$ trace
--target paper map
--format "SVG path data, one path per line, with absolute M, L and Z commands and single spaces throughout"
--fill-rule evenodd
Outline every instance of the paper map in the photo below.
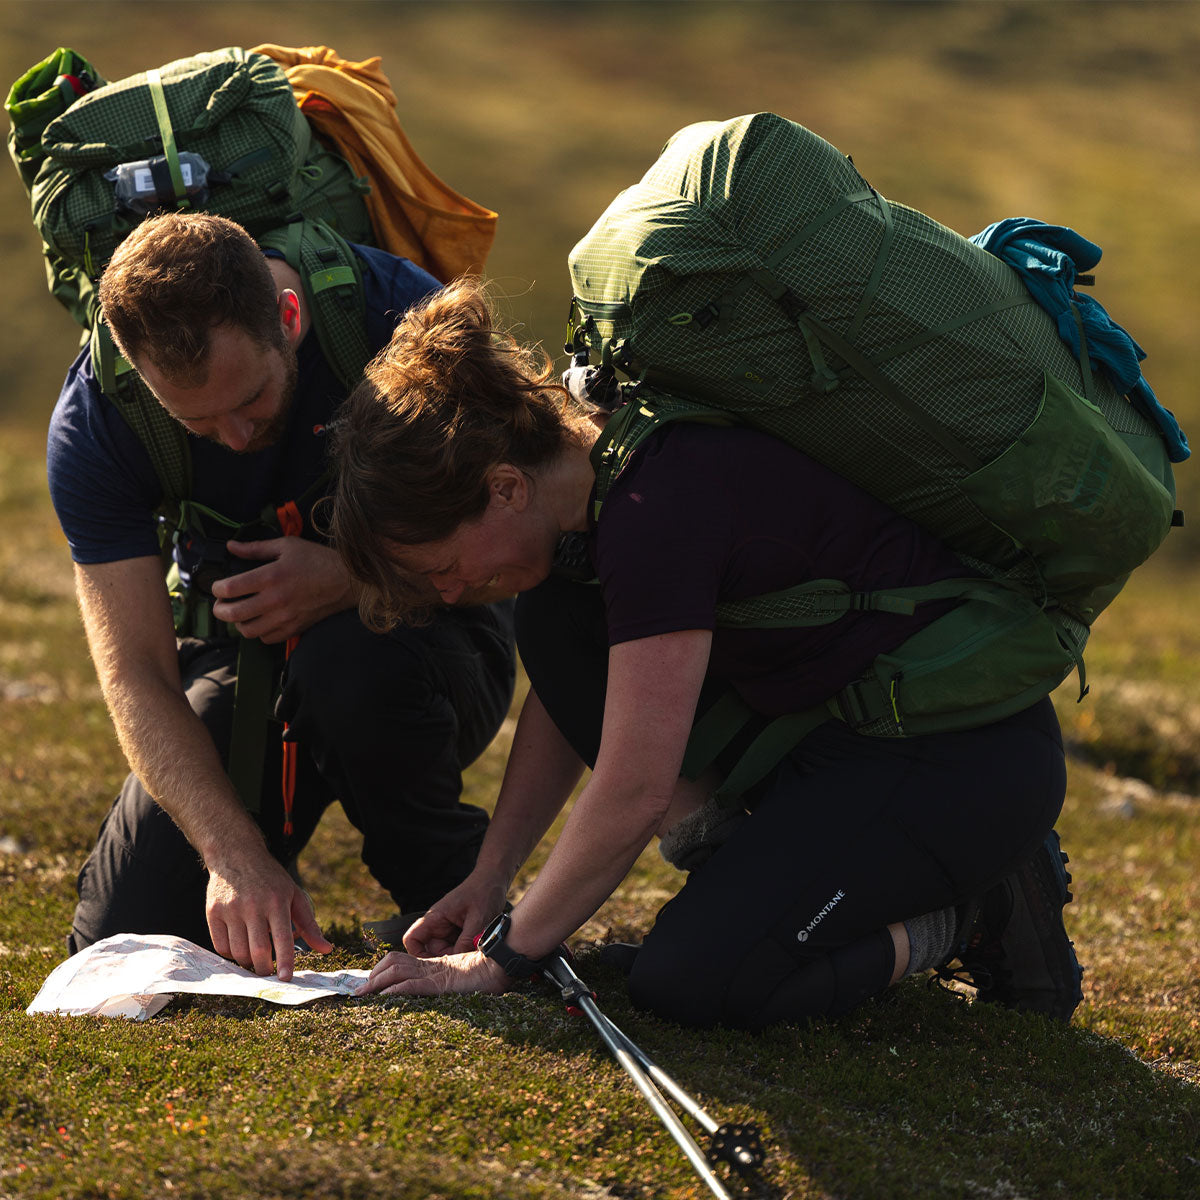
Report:
M 260 976 L 182 938 L 169 935 L 119 934 L 103 939 L 58 965 L 51 973 L 26 1012 L 110 1016 L 143 1020 L 157 1013 L 179 993 L 243 996 L 289 1005 L 303 1004 L 326 995 L 355 995 L 359 985 L 370 973 L 366 970 L 345 970 L 336 972 L 296 971 L 291 982 L 283 983 L 275 976 Z

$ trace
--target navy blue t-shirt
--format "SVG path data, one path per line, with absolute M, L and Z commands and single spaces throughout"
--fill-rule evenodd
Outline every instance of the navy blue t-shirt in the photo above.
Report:
M 753 430 L 678 423 L 657 432 L 632 458 L 608 494 L 592 538 L 593 560 L 604 596 L 609 645 L 670 632 L 697 629 L 714 630 L 708 676 L 733 685 L 752 708 L 772 717 L 818 705 L 859 676 L 879 654 L 891 650 L 950 607 L 945 601 L 919 606 L 915 616 L 856 611 L 824 626 L 763 630 L 717 628 L 715 611 L 718 601 L 746 598 L 816 579 L 840 579 L 856 591 L 915 585 L 968 574 L 958 558 L 935 537 L 849 481 L 778 439 Z
M 104 398 L 93 374 L 90 352 L 86 348 L 70 368 L 49 426 L 47 460 L 50 493 L 74 560 L 85 565 L 158 554 L 157 520 L 154 513 L 163 493 L 147 450 L 111 402 Z M 299 378 L 288 425 L 278 443 L 254 454 L 239 454 L 188 432 L 194 479 L 193 499 L 236 522 L 254 521 L 264 509 L 304 496 L 326 470 L 325 428 L 347 393 L 323 355 L 315 332 L 310 329 L 297 349 Z M 368 343 L 374 353 L 386 344 L 404 310 L 441 285 L 436 279 L 409 261 L 373 248 L 354 246 L 363 277 Z M 307 510 L 305 535 L 312 534 Z M 319 497 L 309 495 L 307 508 Z

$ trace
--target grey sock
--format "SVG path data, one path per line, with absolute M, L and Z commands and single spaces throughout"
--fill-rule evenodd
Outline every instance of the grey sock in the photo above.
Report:
M 746 816 L 745 811 L 739 807 L 729 808 L 711 797 L 702 807 L 681 819 L 660 839 L 659 850 L 665 861 L 680 870 L 691 871 L 704 863 L 731 835 Z
M 957 922 L 956 911 L 952 906 L 941 910 L 927 913 L 904 922 L 910 945 L 910 959 L 903 978 L 940 965 L 946 959 L 953 945 Z

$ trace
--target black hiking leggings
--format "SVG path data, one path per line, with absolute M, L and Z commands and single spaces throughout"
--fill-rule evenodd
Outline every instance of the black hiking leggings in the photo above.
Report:
M 1048 698 L 1021 713 L 981 729 L 905 739 L 869 738 L 832 719 L 809 734 L 747 800 L 751 815 L 660 911 L 629 976 L 630 995 L 638 1005 L 686 1025 L 724 1024 L 753 1029 L 778 1021 L 838 1015 L 887 987 L 896 961 L 887 925 L 969 900 L 1016 869 L 1035 851 L 1058 817 L 1065 794 L 1065 763 L 1058 721 Z M 517 601 L 517 642 L 529 678 L 550 715 L 585 762 L 594 764 L 599 742 L 607 672 L 607 645 L 600 589 L 552 579 Z

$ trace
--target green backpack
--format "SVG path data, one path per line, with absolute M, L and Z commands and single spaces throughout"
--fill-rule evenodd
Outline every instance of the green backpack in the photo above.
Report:
M 597 355 L 600 381 L 616 387 L 619 405 L 596 445 L 597 513 L 625 461 L 651 432 L 674 419 L 747 424 L 786 440 L 940 536 L 978 576 L 924 588 L 854 596 L 840 581 L 818 580 L 765 597 L 718 606 L 719 623 L 754 627 L 824 624 L 862 606 L 910 613 L 922 601 L 958 597 L 963 603 L 907 640 L 818 712 L 784 719 L 761 736 L 779 751 L 831 712 L 867 735 L 902 736 L 981 725 L 1025 708 L 1080 669 L 1090 624 L 1161 541 L 1175 518 L 1173 477 L 1162 436 L 1109 382 L 1076 359 L 1014 271 L 996 257 L 917 211 L 886 201 L 835 148 L 805 128 L 769 113 L 682 129 L 639 183 L 621 193 L 569 255 L 574 289 L 568 344 L 580 366 Z M 708 761 L 731 735 L 732 699 L 696 730 Z
M 358 262 L 347 241 L 375 241 L 363 197 L 368 189 L 343 160 L 315 139 L 280 66 L 264 55 L 233 48 L 200 54 L 110 84 L 76 51 L 60 48 L 14 83 L 5 105 L 11 120 L 8 148 L 28 192 L 35 224 L 42 237 L 49 289 L 85 330 L 99 386 L 145 445 L 161 485 L 160 526 L 166 559 L 172 542 L 191 537 L 223 543 L 241 524 L 194 503 L 188 438 L 117 351 L 102 319 L 98 321 L 97 282 L 118 244 L 149 212 L 160 207 L 203 209 L 239 222 L 264 248 L 277 250 L 301 276 L 315 334 L 332 369 L 348 391 L 357 383 L 370 356 Z M 240 641 L 238 687 L 229 770 L 248 808 L 256 809 L 265 741 L 264 713 L 269 712 L 277 654 L 256 639 Z M 217 632 L 209 595 L 182 587 L 174 564 L 166 566 L 177 634 L 204 637 Z M 258 537 L 280 531 L 280 518 L 274 510 L 261 514 Z
M 192 479 L 186 436 L 117 352 L 97 312 L 96 283 L 116 248 L 149 211 L 162 206 L 201 209 L 234 219 L 265 247 L 277 250 L 301 274 L 317 336 L 334 371 L 348 388 L 357 382 L 369 356 L 358 266 L 346 239 L 369 243 L 374 240 L 364 201 L 366 186 L 339 156 L 325 149 L 312 135 L 282 68 L 265 55 L 230 48 L 192 56 L 110 84 L 77 51 L 59 49 L 14 82 L 5 105 L 11 120 L 9 151 L 29 194 L 34 223 L 42 237 L 50 290 L 83 326 L 100 386 L 146 446 L 160 481 L 169 526 L 184 526 Z
M 34 223 L 42 236 L 50 290 L 85 329 L 92 329 L 96 314 L 95 283 L 120 241 L 152 207 L 199 208 L 235 220 L 256 237 L 300 217 L 327 222 L 350 241 L 374 242 L 363 198 L 368 186 L 354 176 L 344 159 L 324 148 L 312 135 L 283 70 L 270 58 L 235 47 L 192 56 L 109 84 L 73 50 L 60 49 L 14 82 L 5 105 L 10 117 L 9 150 L 29 194 Z

